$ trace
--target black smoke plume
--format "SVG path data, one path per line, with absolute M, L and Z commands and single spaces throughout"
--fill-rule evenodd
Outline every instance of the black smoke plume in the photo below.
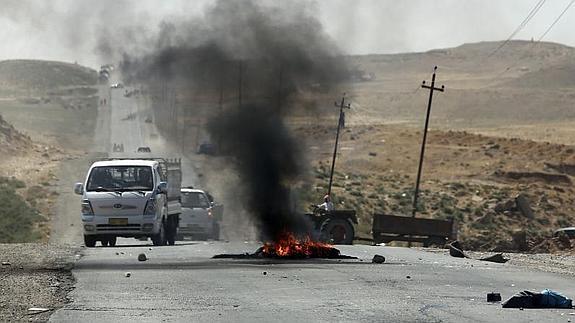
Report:
M 264 237 L 275 239 L 284 230 L 299 233 L 302 228 L 302 219 L 295 214 L 290 199 L 290 185 L 297 180 L 305 168 L 301 144 L 295 140 L 284 123 L 297 106 L 302 93 L 334 89 L 345 78 L 346 68 L 340 52 L 323 30 L 313 6 L 310 2 L 294 2 L 278 5 L 253 1 L 217 1 L 202 17 L 163 24 L 152 50 L 142 54 L 127 53 L 121 65 L 124 78 L 132 82 L 173 82 L 186 85 L 188 89 L 212 95 L 213 111 L 208 130 L 213 138 L 218 138 L 222 152 L 230 156 L 240 175 L 242 186 L 229 189 L 243 190 L 248 197 L 245 205 L 260 225 Z M 216 108 L 218 91 L 237 96 L 237 100 L 220 110 Z M 196 109 L 194 102 L 185 102 L 191 111 Z

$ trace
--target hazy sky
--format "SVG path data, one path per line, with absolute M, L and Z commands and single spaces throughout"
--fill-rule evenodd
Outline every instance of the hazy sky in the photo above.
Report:
M 457 46 L 463 43 L 506 39 L 523 20 L 539 0 L 331 0 L 308 2 L 314 9 L 328 34 L 334 38 L 344 52 L 353 54 L 409 52 Z M 101 60 L 94 49 L 97 37 L 104 28 L 113 32 L 127 26 L 139 25 L 147 27 L 140 33 L 153 32 L 162 20 L 169 20 L 181 15 L 190 16 L 200 15 L 203 7 L 210 5 L 214 1 L 204 0 L 113 0 L 90 1 L 86 0 L 0 0 L 2 5 L 0 16 L 0 59 L 17 58 L 34 58 L 69 61 L 97 67 Z M 567 5 L 572 0 L 547 0 L 537 14 L 515 38 L 520 39 L 538 39 Z M 567 12 L 544 40 L 575 46 L 575 4 Z

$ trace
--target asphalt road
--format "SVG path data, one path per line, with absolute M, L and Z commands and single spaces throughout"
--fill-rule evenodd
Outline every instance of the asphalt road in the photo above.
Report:
M 256 242 L 178 242 L 175 246 L 153 247 L 151 243 L 128 239 L 119 239 L 117 248 L 86 248 L 72 273 L 77 278 L 76 289 L 69 295 L 72 301 L 50 317 L 53 322 L 149 322 L 166 321 L 199 322 L 225 321 L 230 322 L 270 322 L 274 321 L 297 322 L 369 321 L 378 322 L 468 322 L 475 321 L 494 322 L 568 322 L 574 310 L 541 309 L 537 310 L 503 309 L 500 305 L 486 302 L 486 294 L 493 291 L 501 293 L 504 299 L 521 290 L 538 291 L 548 287 L 575 298 L 575 281 L 569 276 L 545 273 L 507 264 L 498 264 L 458 258 L 413 249 L 358 245 L 338 247 L 344 254 L 360 258 L 355 260 L 304 260 L 296 261 L 211 259 L 215 254 L 253 252 L 260 246 Z M 112 108 L 102 110 L 101 124 L 110 126 L 110 143 L 124 143 L 125 154 L 133 157 L 138 146 L 150 146 L 154 156 L 174 151 L 156 133 L 153 125 L 145 122 L 149 112 L 139 99 L 123 97 L 124 89 L 112 91 Z M 183 174 L 193 181 L 192 160 L 184 160 L 187 173 Z M 383 264 L 370 263 L 374 254 L 384 255 L 388 260 Z M 138 253 L 145 253 L 149 259 L 143 263 L 137 260 Z M 106 143 L 100 136 L 96 140 Z
M 455 258 L 413 249 L 356 245 L 339 247 L 344 254 L 360 257 L 358 260 L 309 260 L 295 261 L 210 259 L 214 254 L 253 252 L 259 245 L 251 243 L 198 242 L 184 242 L 172 247 L 132 246 L 89 249 L 73 272 L 77 280 L 76 288 L 70 295 L 73 301 L 54 314 L 50 320 L 71 322 L 84 321 L 148 322 L 167 321 L 206 322 L 218 321 L 239 322 L 269 322 L 274 321 L 297 322 L 367 321 L 386 322 L 469 322 L 474 321 L 495 322 L 567 322 L 571 310 L 542 309 L 538 310 L 503 309 L 500 305 L 486 303 L 486 293 L 493 291 L 500 292 L 504 298 L 522 290 L 554 289 L 569 295 L 575 295 L 575 282 L 572 278 L 528 270 L 510 265 Z M 383 264 L 372 264 L 371 259 L 375 253 L 385 255 L 388 260 Z M 144 252 L 150 260 L 139 263 L 137 255 Z M 131 276 L 125 277 L 127 271 Z

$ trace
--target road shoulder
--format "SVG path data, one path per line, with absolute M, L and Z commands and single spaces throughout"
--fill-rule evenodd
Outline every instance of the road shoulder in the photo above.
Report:
M 27 244 L 0 244 L 0 260 L 2 264 L 0 268 L 0 321 L 47 321 L 52 313 L 69 301 L 67 295 L 74 287 L 75 281 L 71 272 L 77 251 L 70 247 L 52 244 L 31 243 Z M 31 311 L 30 308 L 46 309 L 46 311 Z

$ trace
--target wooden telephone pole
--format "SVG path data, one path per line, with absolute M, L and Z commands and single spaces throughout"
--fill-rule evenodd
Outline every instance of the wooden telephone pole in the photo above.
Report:
M 424 131 L 420 154 L 418 171 L 417 176 L 415 189 L 413 203 L 412 213 L 412 217 L 415 218 L 417 209 L 417 205 L 419 192 L 419 188 L 422 170 L 427 135 L 432 102 L 433 94 L 435 90 L 442 92 L 444 92 L 444 87 L 442 84 L 441 88 L 435 87 L 435 83 L 437 66 L 435 66 L 432 77 L 431 85 L 429 87 L 423 80 L 421 87 L 430 90 L 429 97 L 425 122 Z
M 328 187 L 328 191 L 327 195 L 331 195 L 331 190 L 333 181 L 333 177 L 334 171 L 337 152 L 339 137 L 340 129 L 342 128 L 344 117 L 344 113 L 343 109 L 346 108 L 350 110 L 351 106 L 348 102 L 347 106 L 345 103 L 345 93 L 342 98 L 340 103 L 335 102 L 335 106 L 340 108 L 339 115 L 338 123 L 335 142 L 333 155 L 331 167 L 330 176 Z

